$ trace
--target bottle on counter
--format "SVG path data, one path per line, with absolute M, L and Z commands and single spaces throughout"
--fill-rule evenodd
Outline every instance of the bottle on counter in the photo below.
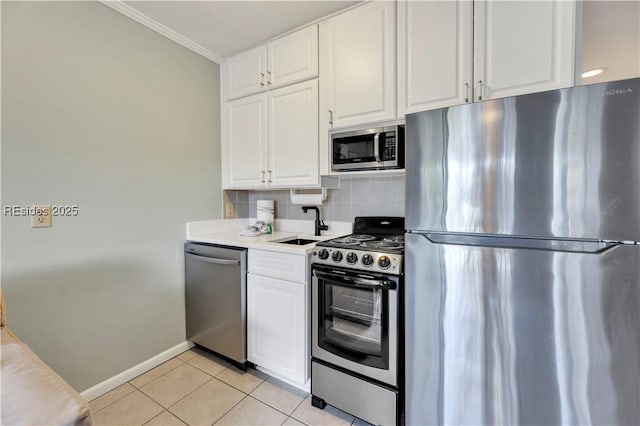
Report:
M 267 224 L 267 234 L 272 234 L 273 230 L 272 228 L 272 224 L 273 223 L 269 222 Z

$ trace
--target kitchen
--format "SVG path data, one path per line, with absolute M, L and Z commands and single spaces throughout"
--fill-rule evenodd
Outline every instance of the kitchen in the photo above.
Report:
M 241 148 L 240 168 L 235 169 L 234 156 L 225 150 L 224 74 L 217 65 L 100 4 L 15 4 L 2 2 L 3 204 L 73 203 L 80 206 L 78 217 L 56 217 L 51 229 L 31 230 L 26 219 L 3 217 L 2 286 L 8 303 L 9 323 L 28 345 L 78 391 L 85 391 L 185 341 L 184 282 L 182 243 L 185 239 L 185 223 L 221 218 L 254 218 L 255 200 L 275 199 L 277 218 L 307 221 L 306 235 L 313 233 L 313 216 L 291 202 L 290 183 L 256 190 L 263 180 L 290 179 L 309 180 L 297 186 L 299 192 L 319 184 L 307 182 L 329 176 L 321 217 L 328 222 L 352 223 L 355 216 L 405 216 L 404 176 L 380 174 L 341 178 L 338 185 L 329 169 L 329 151 L 318 149 L 317 173 L 301 173 L 302 166 L 268 173 L 269 156 L 250 147 Z M 327 61 L 319 60 L 318 131 L 328 135 L 331 120 L 335 129 L 347 129 L 362 124 L 386 122 L 412 112 L 465 103 L 465 97 L 491 96 L 472 78 L 465 87 L 463 74 L 444 70 L 448 52 L 459 51 L 461 58 L 472 53 L 468 31 L 459 37 L 443 37 L 451 46 L 434 52 L 439 78 L 404 82 L 416 87 L 409 91 L 393 88 L 403 80 L 403 49 L 398 48 L 397 66 L 393 40 L 388 57 L 377 57 L 377 75 L 386 91 L 375 91 L 379 104 L 373 117 L 365 118 L 324 107 L 335 101 L 323 90 Z M 613 57 L 597 65 L 597 59 L 582 52 L 584 67 L 575 64 L 576 73 L 603 66 L 608 68 L 600 77 L 605 81 L 638 76 L 637 60 L 626 58 L 635 67 L 629 75 L 616 75 Z M 506 84 L 531 75 L 522 58 L 514 58 L 520 67 L 502 76 Z M 416 38 L 425 27 L 401 23 L 406 16 L 394 10 L 384 23 L 401 28 L 415 28 Z M 330 51 L 326 44 L 326 21 L 318 31 L 319 56 Z M 266 125 L 252 137 L 271 142 L 271 130 Z M 637 12 L 617 14 L 614 28 L 623 28 L 622 19 L 637 17 Z M 440 93 L 435 101 L 426 96 L 441 88 L 454 87 L 448 98 Z M 620 45 L 620 49 L 606 49 L 607 54 L 638 52 Z M 452 75 L 462 78 L 448 86 L 439 80 Z M 583 28 L 583 39 L 594 43 L 597 36 Z M 344 90 L 343 75 L 332 76 Z M 235 175 L 220 173 L 232 165 Z M 593 12 L 600 17 L 608 16 L 601 10 Z M 506 45 L 509 55 L 519 52 Z M 573 71 L 573 54 L 567 58 Z M 469 60 L 457 65 L 470 68 Z M 509 96 L 504 90 L 497 97 Z M 532 92 L 551 88 L 537 87 Z

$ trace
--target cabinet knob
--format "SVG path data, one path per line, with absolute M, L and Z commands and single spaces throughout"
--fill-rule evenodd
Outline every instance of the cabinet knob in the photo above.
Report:
M 469 102 L 469 92 L 470 86 L 468 82 L 466 82 L 464 83 L 465 87 L 465 98 L 464 102 Z
M 269 85 L 273 84 L 271 82 L 271 72 L 269 71 L 267 71 L 267 84 Z
M 268 182 L 271 183 L 272 181 L 272 171 L 270 170 L 268 170 L 269 176 Z
M 261 79 L 260 86 L 263 87 L 265 86 L 264 79 L 265 75 L 264 73 L 260 73 L 261 77 Z
M 262 176 L 261 181 L 263 183 L 265 183 L 265 171 L 261 171 Z
M 330 118 L 329 119 L 329 125 L 332 126 L 333 126 L 333 111 L 330 109 L 328 110 Z
M 483 98 L 483 84 L 482 80 L 479 80 L 478 83 L 479 88 L 478 99 L 480 102 Z

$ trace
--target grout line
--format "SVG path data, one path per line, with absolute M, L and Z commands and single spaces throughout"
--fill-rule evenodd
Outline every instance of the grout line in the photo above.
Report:
M 231 407 L 219 417 L 216 419 L 214 421 L 211 425 L 212 426 L 214 425 L 225 416 L 232 410 L 249 396 L 249 395 L 245 393 L 244 395 L 246 395 L 244 397 Z
M 264 401 L 257 397 L 253 395 L 253 391 L 254 392 L 267 381 L 269 379 L 265 379 L 262 383 L 253 390 L 249 395 L 250 396 L 254 399 L 280 412 L 281 413 L 286 415 L 287 417 L 291 417 L 293 413 L 307 397 L 307 396 L 303 397 L 301 401 L 295 406 L 291 413 L 287 413 L 278 408 L 266 401 Z M 273 376 L 269 376 L 270 379 Z
M 131 384 L 133 387 L 139 390 L 143 387 L 148 385 L 156 381 L 165 375 L 181 366 L 181 364 L 185 364 L 185 362 L 181 360 L 176 357 L 174 357 L 157 366 L 152 369 L 151 369 L 128 381 L 127 383 Z M 139 387 L 132 383 L 131 382 L 136 379 L 165 364 L 174 359 L 175 359 L 181 363 L 173 368 L 172 368 L 151 381 Z
M 162 406 L 167 410 L 179 403 L 197 390 L 199 389 L 211 381 L 214 378 L 209 375 L 210 379 L 206 381 L 189 392 L 184 396 L 174 403 L 169 406 L 170 407 L 164 407 L 159 401 L 155 401 L 150 395 L 149 397 L 156 402 Z M 176 417 L 178 417 L 177 414 Z
M 143 423 L 143 426 L 146 425 L 148 425 L 152 420 L 166 412 L 167 413 L 172 416 L 176 418 L 181 422 L 186 425 L 188 424 L 183 421 L 183 420 L 174 414 L 169 411 L 168 409 L 164 409 L 162 412 L 148 420 L 147 422 Z
M 110 403 L 99 409 L 95 411 L 95 413 L 99 412 L 112 405 L 116 402 L 131 394 L 137 390 L 139 389 L 132 385 L 128 382 L 125 383 L 128 384 L 134 389 L 129 392 L 123 395 Z M 91 401 L 94 401 L 107 394 L 114 391 L 116 388 L 108 392 L 93 400 Z M 123 385 L 118 386 L 119 387 Z
M 307 425 L 308 426 L 307 423 L 304 422 L 298 418 L 293 416 L 292 414 L 291 416 L 288 417 L 290 417 L 297 421 L 298 422 L 304 425 Z
M 224 380 L 219 378 L 220 375 L 234 366 L 230 365 L 229 367 L 221 372 L 215 376 L 215 378 L 224 383 L 245 394 L 248 395 L 255 390 L 259 386 L 266 381 L 269 376 L 267 374 L 267 377 L 263 379 L 262 380 L 261 382 L 248 392 L 245 391 Z M 250 374 L 249 372 L 250 366 L 248 370 L 248 371 L 243 374 Z M 252 376 L 257 378 L 259 378 L 256 376 Z M 261 373 L 264 374 L 266 373 Z
M 295 408 L 292 412 L 290 416 L 293 416 L 293 414 L 301 405 L 304 401 L 308 399 L 308 398 L 311 394 L 310 392 Z M 300 421 L 299 419 L 295 418 L 296 420 Z
M 274 406 L 270 405 L 268 402 L 260 400 L 260 399 L 250 394 L 248 396 L 260 403 L 267 406 L 268 407 L 273 409 L 286 416 L 286 417 L 290 417 L 292 415 L 287 413 Z
M 211 377 L 215 377 L 220 374 L 227 369 L 230 364 L 225 361 L 221 360 L 227 364 L 227 366 L 225 367 L 219 372 L 214 375 L 213 375 L 201 368 L 196 365 L 192 364 L 190 359 L 190 361 L 186 362 L 186 363 L 195 368 L 211 376 Z M 209 361 L 216 362 L 212 360 L 211 360 Z M 192 358 L 193 359 L 196 357 Z

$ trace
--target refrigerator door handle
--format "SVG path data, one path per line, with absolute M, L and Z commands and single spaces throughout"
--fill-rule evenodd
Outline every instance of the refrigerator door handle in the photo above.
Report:
M 574 252 L 585 253 L 603 253 L 622 244 L 619 242 L 611 241 L 568 239 L 548 239 L 525 237 L 516 237 L 462 234 L 448 233 L 425 233 L 421 234 L 430 241 L 437 244 L 449 244 L 506 248 L 529 249 L 552 251 Z

